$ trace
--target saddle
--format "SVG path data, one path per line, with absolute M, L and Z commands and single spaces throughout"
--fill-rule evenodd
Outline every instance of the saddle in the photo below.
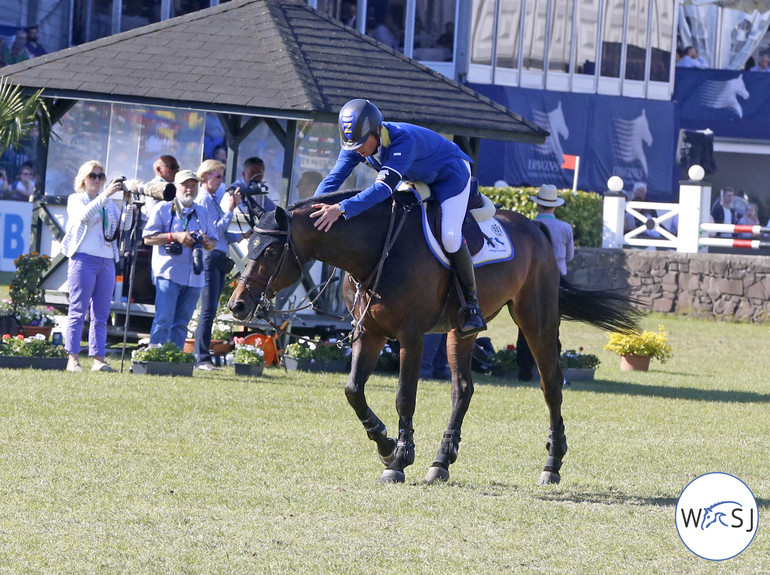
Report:
M 478 179 L 471 177 L 471 185 L 468 208 L 465 215 L 462 226 L 462 233 L 472 256 L 477 255 L 484 247 L 487 242 L 492 243 L 492 241 L 482 230 L 479 223 L 488 220 L 494 216 L 496 209 L 491 200 L 479 192 Z M 419 200 L 423 205 L 430 230 L 435 238 L 441 238 L 441 211 L 439 202 L 432 197 L 429 186 L 422 182 L 404 182 L 400 183 L 396 190 L 398 192 L 412 192 L 415 201 Z M 403 201 L 409 202 L 408 195 L 404 194 Z

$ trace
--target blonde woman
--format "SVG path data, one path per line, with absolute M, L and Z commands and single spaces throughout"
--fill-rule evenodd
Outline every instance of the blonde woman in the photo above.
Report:
M 215 248 L 204 255 L 204 264 L 205 284 L 201 293 L 201 309 L 195 339 L 195 352 L 197 356 L 197 369 L 213 370 L 210 352 L 211 333 L 226 275 L 232 265 L 228 256 L 229 244 L 251 236 L 251 228 L 244 233 L 228 232 L 235 208 L 242 202 L 239 190 L 232 194 L 226 192 L 223 183 L 225 164 L 215 160 L 205 160 L 199 167 L 196 173 L 201 182 L 195 203 L 204 208 L 217 231 L 219 239 Z
M 122 190 L 120 179 L 112 180 L 104 189 L 106 178 L 103 165 L 97 161 L 88 161 L 81 166 L 74 180 L 74 193 L 69 196 L 67 207 L 68 220 L 62 251 L 69 258 L 68 269 L 69 305 L 65 346 L 69 356 L 67 370 L 76 372 L 83 371 L 79 361 L 81 335 L 86 314 L 90 309 L 89 342 L 89 355 L 94 357 L 92 371 L 116 371 L 105 362 L 106 330 L 115 279 L 115 264 L 119 258 L 117 240 L 120 230 L 121 211 L 110 198 Z

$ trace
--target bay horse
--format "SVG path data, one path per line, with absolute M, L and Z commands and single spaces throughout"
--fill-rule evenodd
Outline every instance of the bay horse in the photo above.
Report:
M 415 452 L 413 423 L 424 333 L 448 333 L 447 348 L 451 377 L 452 413 L 435 459 L 426 476 L 428 482 L 448 480 L 450 465 L 457 459 L 462 424 L 474 390 L 470 367 L 476 337 L 460 338 L 456 328 L 460 302 L 452 273 L 433 256 L 423 236 L 420 210 L 404 201 L 385 201 L 350 220 L 339 219 L 327 233 L 316 229 L 310 216 L 314 203 L 337 203 L 356 192 L 336 192 L 313 197 L 262 215 L 249 243 L 249 261 L 227 305 L 237 319 L 245 320 L 268 311 L 270 297 L 300 280 L 303 263 L 316 259 L 346 271 L 343 293 L 349 310 L 360 324 L 354 327 L 351 370 L 345 389 L 346 397 L 386 466 L 380 482 L 404 482 L 404 468 L 413 463 Z M 606 329 L 635 332 L 639 313 L 628 297 L 609 290 L 584 290 L 571 285 L 560 275 L 546 231 L 524 216 L 513 211 L 497 210 L 496 216 L 515 246 L 514 258 L 476 268 L 479 304 L 488 322 L 505 306 L 526 337 L 541 375 L 541 388 L 550 413 L 546 463 L 539 479 L 540 484 L 560 482 L 560 469 L 567 447 L 561 411 L 563 378 L 559 363 L 558 332 L 560 317 L 582 321 Z M 388 339 L 400 342 L 400 366 L 396 405 L 399 418 L 397 438 L 390 438 L 385 425 L 369 407 L 363 390 Z

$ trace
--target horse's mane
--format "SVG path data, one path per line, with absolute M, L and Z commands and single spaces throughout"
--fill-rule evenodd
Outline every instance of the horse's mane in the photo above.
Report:
M 303 199 L 288 206 L 286 210 L 291 211 L 317 203 L 330 204 L 334 204 L 349 198 L 356 194 L 361 190 L 343 190 L 310 197 Z

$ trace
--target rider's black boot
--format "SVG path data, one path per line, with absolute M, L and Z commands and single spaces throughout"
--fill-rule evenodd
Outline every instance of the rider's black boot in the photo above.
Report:
M 467 245 L 464 241 L 461 247 L 457 252 L 447 254 L 452 268 L 456 275 L 466 304 L 458 311 L 458 329 L 461 337 L 466 338 L 487 329 L 487 325 L 479 308 L 473 264 Z

